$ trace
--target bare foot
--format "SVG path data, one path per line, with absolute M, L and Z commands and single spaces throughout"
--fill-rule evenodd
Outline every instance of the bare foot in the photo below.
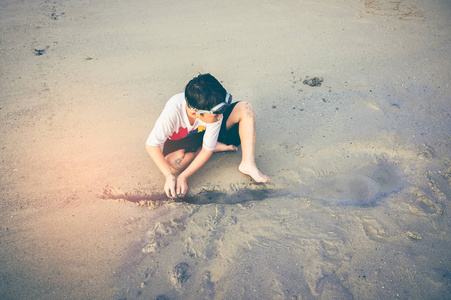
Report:
M 261 183 L 269 182 L 270 180 L 270 178 L 266 175 L 262 174 L 259 170 L 255 165 L 246 165 L 242 163 L 239 166 L 238 170 L 244 174 L 251 176 L 256 182 Z
M 217 142 L 216 146 L 215 147 L 214 152 L 220 152 L 233 151 L 237 151 L 238 148 L 234 145 L 227 145 L 223 143 Z

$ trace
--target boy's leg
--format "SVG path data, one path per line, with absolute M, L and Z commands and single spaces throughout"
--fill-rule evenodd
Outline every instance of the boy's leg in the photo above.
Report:
M 198 154 L 202 148 L 200 148 L 195 152 L 190 152 L 186 153 L 185 149 L 180 149 L 168 154 L 165 158 L 168 162 L 171 168 L 172 173 L 177 175 L 183 171 L 194 159 Z M 213 152 L 237 151 L 237 147 L 233 145 L 227 145 L 218 142 Z
M 172 173 L 176 175 L 177 175 L 183 171 L 194 159 L 198 154 L 199 153 L 201 148 L 200 148 L 195 152 L 190 152 L 186 153 L 184 149 L 180 149 L 171 153 L 167 155 L 166 156 L 165 158 L 168 162 L 171 168 Z
M 215 147 L 214 152 L 220 152 L 233 151 L 237 151 L 237 146 L 233 145 L 227 145 L 223 143 L 219 142 L 218 141 Z
M 269 181 L 269 177 L 261 173 L 257 167 L 255 161 L 255 141 L 256 137 L 255 116 L 253 108 L 251 104 L 245 101 L 241 101 L 235 105 L 226 123 L 226 129 L 229 130 L 234 125 L 238 123 L 239 135 L 241 140 L 242 154 L 242 160 L 239 166 L 239 171 L 252 177 L 257 182 L 265 182 Z

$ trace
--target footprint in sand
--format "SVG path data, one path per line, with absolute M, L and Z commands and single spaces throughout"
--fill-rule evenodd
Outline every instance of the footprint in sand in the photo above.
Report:
M 321 240 L 320 243 L 321 246 L 323 251 L 321 251 L 324 259 L 330 261 L 334 262 L 337 261 L 349 261 L 352 257 L 344 251 L 343 252 L 344 247 L 342 241 L 333 241 Z
M 419 197 L 416 202 L 416 203 L 421 210 L 426 214 L 437 215 L 441 215 L 443 214 L 443 210 L 442 205 L 441 205 L 426 197 Z
M 407 1 L 403 0 L 373 0 L 369 1 L 364 1 L 362 8 L 363 12 L 386 17 L 390 17 L 397 18 L 403 20 L 408 20 L 414 18 L 423 18 L 423 13 L 415 5 L 411 4 Z
M 308 188 L 308 196 L 312 198 L 341 205 L 351 205 L 367 207 L 377 205 L 377 201 L 385 196 L 402 188 L 404 182 L 401 171 L 395 165 L 387 163 L 381 163 L 359 169 L 349 174 L 335 174 L 322 177 L 314 181 Z
M 188 280 L 190 276 L 188 272 L 189 266 L 187 263 L 183 262 L 178 264 L 173 268 L 172 273 L 171 282 L 172 280 L 173 285 L 177 286 L 181 286 Z
M 160 248 L 166 246 L 169 242 L 167 238 L 176 234 L 180 231 L 185 229 L 184 225 L 182 220 L 177 219 L 173 219 L 168 222 L 157 222 L 154 227 L 147 232 L 146 237 L 146 242 L 145 246 L 141 249 L 142 253 L 148 254 L 156 252 Z
M 411 196 L 417 199 L 410 201 L 409 206 L 410 211 L 418 215 L 429 216 L 439 216 L 443 215 L 444 209 L 444 205 L 440 203 L 436 193 L 431 192 L 427 193 L 427 192 L 417 187 L 413 187 L 410 191 Z
M 318 281 L 316 285 L 316 291 L 319 295 L 318 299 L 354 299 L 353 294 L 349 290 L 349 289 L 344 286 L 336 275 L 330 274 L 323 274 L 321 278 Z
M 200 285 L 199 290 L 198 299 L 214 299 L 215 295 L 215 283 L 211 281 L 211 275 L 210 271 L 206 271 L 203 275 L 202 277 L 202 281 Z
M 365 233 L 367 237 L 371 240 L 376 241 L 380 241 L 386 236 L 386 232 L 382 226 L 378 223 L 378 221 L 370 219 L 363 219 L 362 226 Z

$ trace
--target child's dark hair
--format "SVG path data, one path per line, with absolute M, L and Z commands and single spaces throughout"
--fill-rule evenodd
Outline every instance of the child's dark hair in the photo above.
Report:
M 218 104 L 224 101 L 227 93 L 223 86 L 219 82 L 215 77 L 207 73 L 208 74 L 202 74 L 192 79 L 187 85 L 185 89 L 185 96 L 189 106 L 202 110 L 209 110 Z

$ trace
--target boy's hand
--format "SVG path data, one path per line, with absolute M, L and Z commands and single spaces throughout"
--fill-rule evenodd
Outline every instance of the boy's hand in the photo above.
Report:
M 186 194 L 188 190 L 188 186 L 186 178 L 184 176 L 180 175 L 177 179 L 177 196 L 180 197 L 184 197 Z
M 174 174 L 170 174 L 166 177 L 166 181 L 164 186 L 164 190 L 166 194 L 169 198 L 175 198 L 177 197 L 176 192 L 176 178 Z

